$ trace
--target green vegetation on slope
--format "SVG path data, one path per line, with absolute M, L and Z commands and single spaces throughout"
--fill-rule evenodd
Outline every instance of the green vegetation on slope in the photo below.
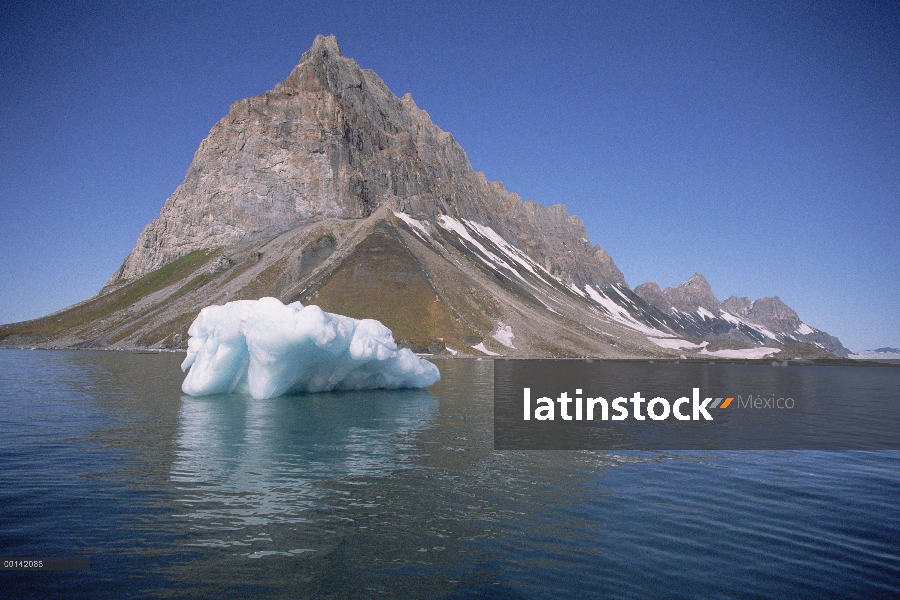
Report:
M 35 320 L 0 326 L 0 343 L 4 343 L 8 338 L 38 343 L 43 340 L 66 335 L 79 335 L 102 319 L 112 316 L 152 294 L 184 280 L 208 262 L 215 249 L 207 249 L 192 252 L 111 292 L 96 297 L 55 314 Z M 195 288 L 205 283 L 200 275 Z M 191 290 L 187 289 L 176 292 L 179 296 Z

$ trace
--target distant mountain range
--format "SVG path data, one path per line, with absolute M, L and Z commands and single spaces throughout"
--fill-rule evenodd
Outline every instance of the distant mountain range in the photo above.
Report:
M 842 357 L 848 356 L 849 352 L 836 337 L 810 326 L 802 321 L 794 310 L 789 307 L 778 297 L 765 297 L 752 302 L 749 298 L 732 296 L 721 302 L 716 297 L 706 279 L 700 274 L 695 274 L 684 283 L 676 287 L 663 290 L 654 282 L 648 282 L 635 287 L 635 293 L 653 306 L 665 312 L 669 318 L 677 322 L 682 330 L 695 337 L 732 340 L 755 344 L 779 343 L 783 344 L 806 343 Z
M 850 355 L 850 358 L 865 360 L 900 360 L 900 348 L 886 347 L 873 350 L 864 350 Z
M 694 356 L 699 357 L 824 357 L 850 354 L 836 338 L 806 324 L 777 297 L 755 300 L 731 297 L 721 303 L 699 273 L 678 287 L 662 290 L 652 281 L 631 290 L 609 254 L 588 240 L 583 222 L 560 205 L 547 207 L 521 198 L 474 171 L 454 136 L 437 128 L 408 94 L 398 99 L 375 73 L 342 56 L 336 38 L 319 36 L 286 80 L 265 94 L 237 102 L 201 143 L 182 183 L 140 235 L 133 251 L 97 296 L 48 317 L 0 327 L 0 344 L 10 346 L 143 348 L 185 348 L 189 324 L 202 306 L 264 296 L 319 305 L 327 311 L 384 321 L 400 343 L 421 352 L 480 355 L 630 357 Z

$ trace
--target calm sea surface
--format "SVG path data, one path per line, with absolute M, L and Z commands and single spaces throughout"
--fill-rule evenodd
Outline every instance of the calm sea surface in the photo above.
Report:
M 101 352 L 0 350 L 0 556 L 88 556 L 90 571 L 0 572 L 0 598 L 234 597 L 653 598 L 900 598 L 900 452 L 664 452 L 492 451 L 492 362 L 469 360 L 439 360 L 443 381 L 426 391 L 326 394 L 259 401 L 240 396 L 193 398 L 180 394 L 182 355 Z M 894 375 L 867 392 L 900 403 L 900 368 Z M 840 367 L 789 367 L 813 370 Z

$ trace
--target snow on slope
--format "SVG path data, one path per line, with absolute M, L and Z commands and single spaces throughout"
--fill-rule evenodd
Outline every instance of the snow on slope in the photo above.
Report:
M 537 277 L 549 283 L 553 284 L 548 278 L 556 279 L 543 267 L 518 248 L 510 244 L 491 228 L 469 220 L 465 220 L 466 225 L 489 240 L 497 247 L 508 257 L 523 267 Z
M 429 241 L 430 236 L 424 224 L 420 221 L 403 212 L 393 211 L 393 214 L 405 222 L 413 231 L 415 233 L 425 241 Z
M 476 250 L 483 262 L 492 268 L 500 267 L 512 273 L 524 282 L 525 280 L 519 272 L 501 258 L 489 250 L 472 236 L 468 229 L 460 222 L 446 215 L 441 215 L 438 219 L 440 225 L 444 228 L 455 233 L 461 238 L 470 244 Z
M 705 342 L 701 344 L 695 344 L 682 339 L 674 338 L 659 338 L 649 337 L 648 339 L 655 344 L 661 347 L 669 349 L 695 349 L 704 348 L 708 342 Z
M 498 356 L 500 355 L 485 348 L 483 341 L 478 344 L 471 347 L 489 356 Z
M 754 347 L 756 348 L 736 349 L 726 349 L 710 352 L 704 349 L 700 351 L 700 354 L 722 358 L 745 359 L 760 359 L 780 352 L 780 349 L 767 347 Z
M 553 287 L 560 287 L 561 281 L 517 247 L 509 243 L 492 228 L 470 220 L 458 220 L 446 215 L 438 216 L 438 226 L 456 234 L 487 267 L 508 272 L 532 289 L 537 290 L 535 283 L 546 283 Z M 564 287 L 602 308 L 601 317 L 646 335 L 650 341 L 660 347 L 669 349 L 700 350 L 704 354 L 725 358 L 760 358 L 780 350 L 768 347 L 710 352 L 705 351 L 706 342 L 697 344 L 676 337 L 670 332 L 661 330 L 639 321 L 629 309 L 640 311 L 639 305 L 615 285 L 611 288 L 614 295 L 590 285 L 581 288 L 572 283 Z M 711 322 L 721 319 L 735 326 L 749 329 L 770 340 L 781 341 L 784 337 L 763 326 L 749 322 L 723 310 L 717 315 L 702 306 L 690 314 L 675 309 L 676 315 L 696 323 Z M 395 212 L 398 217 L 402 219 L 421 237 L 426 236 L 430 238 L 426 225 L 406 214 Z M 492 337 L 505 346 L 513 348 L 511 329 L 501 323 Z M 803 322 L 796 332 L 805 335 L 815 331 Z M 472 347 L 490 355 L 497 355 L 484 348 L 483 343 Z M 550 310 L 555 310 L 539 298 L 541 303 Z M 535 278 L 530 280 L 522 274 Z
M 709 320 L 715 319 L 715 315 L 714 315 L 706 309 L 704 307 L 700 306 L 697 310 L 697 314 L 698 314 L 705 319 L 711 319 Z
M 600 291 L 589 285 L 585 285 L 585 290 L 592 300 L 607 310 L 610 317 L 616 322 L 627 327 L 645 334 L 646 335 L 661 338 L 669 338 L 673 335 L 649 326 L 637 320 L 624 308 Z
M 531 285 L 513 265 L 518 265 L 531 274 L 537 279 L 553 286 L 560 284 L 559 279 L 555 277 L 541 265 L 535 261 L 519 248 L 509 243 L 492 228 L 470 220 L 465 220 L 461 222 L 446 215 L 441 215 L 438 219 L 439 225 L 445 229 L 454 232 L 476 249 L 477 253 L 482 255 L 482 260 L 491 267 L 499 266 L 509 271 L 519 279 L 527 284 Z M 498 251 L 499 255 L 487 248 L 485 244 L 491 245 Z M 479 242 L 475 236 L 481 237 L 486 243 Z
M 500 343 L 509 348 L 516 349 L 512 342 L 515 336 L 512 331 L 511 326 L 505 324 L 501 322 L 492 337 Z
M 721 318 L 731 323 L 739 326 L 743 325 L 758 332 L 767 337 L 775 341 L 779 341 L 783 336 L 779 336 L 770 330 L 763 326 L 746 321 L 724 310 L 720 314 Z
M 798 334 L 804 335 L 808 335 L 814 333 L 813 329 L 805 323 L 801 323 L 801 325 L 796 330 Z

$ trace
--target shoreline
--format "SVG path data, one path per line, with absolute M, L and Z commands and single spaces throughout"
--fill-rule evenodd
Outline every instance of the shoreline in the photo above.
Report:
M 835 366 L 900 367 L 900 359 L 857 359 L 845 358 L 789 359 L 781 361 L 768 359 L 746 359 L 703 357 L 669 358 L 652 357 L 638 358 L 559 357 L 523 356 L 462 356 L 423 354 L 416 353 L 416 356 L 430 360 L 475 360 L 479 361 L 510 360 L 542 360 L 606 362 L 678 364 L 723 364 L 757 365 L 778 367 L 799 366 Z M 74 348 L 14 346 L 0 346 L 0 350 L 49 351 L 78 351 L 123 352 L 139 354 L 187 354 L 187 349 L 133 348 L 111 348 L 89 347 Z

